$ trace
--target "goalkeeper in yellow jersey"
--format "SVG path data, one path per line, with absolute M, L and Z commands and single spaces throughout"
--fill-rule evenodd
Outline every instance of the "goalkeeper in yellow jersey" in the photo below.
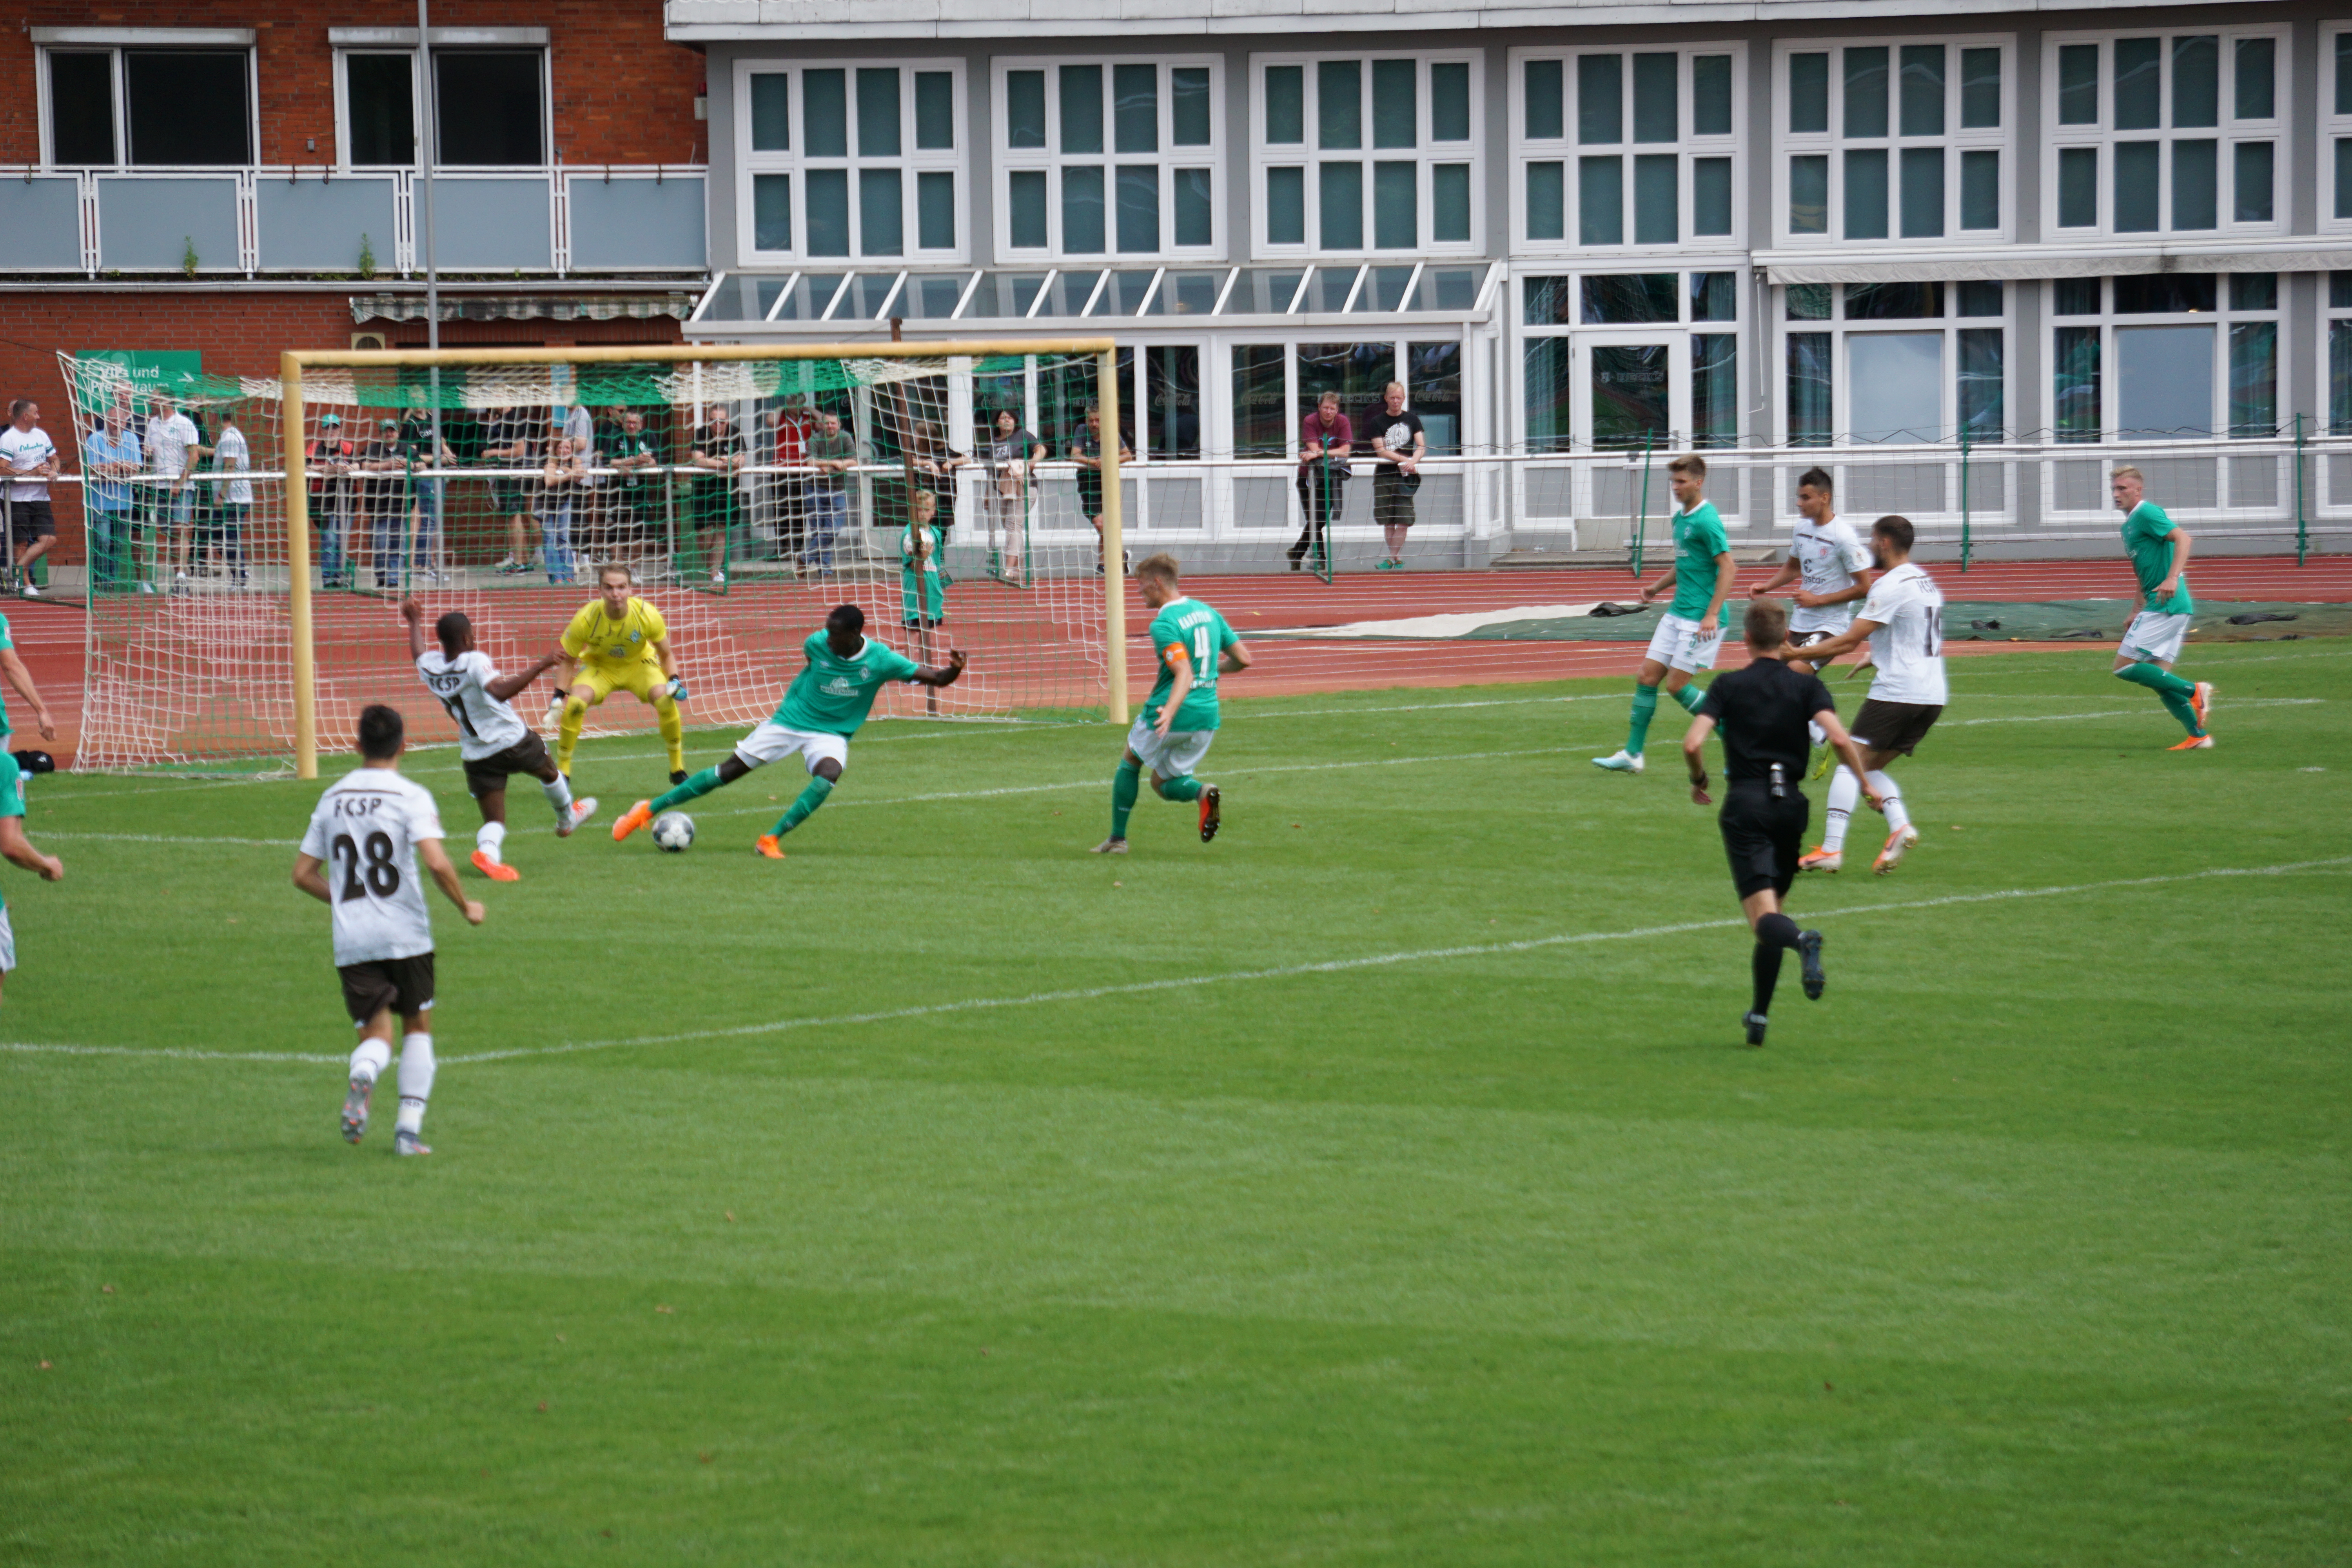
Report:
M 633 595 L 634 577 L 626 565 L 609 564 L 598 572 L 599 596 L 582 607 L 561 636 L 562 665 L 555 697 L 561 721 L 555 763 L 567 779 L 586 712 L 615 691 L 628 691 L 655 709 L 668 757 L 672 784 L 685 780 L 681 704 L 688 694 L 666 638 L 666 621 L 656 607 Z

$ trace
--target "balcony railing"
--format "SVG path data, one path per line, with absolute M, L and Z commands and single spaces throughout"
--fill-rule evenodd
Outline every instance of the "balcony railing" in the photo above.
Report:
M 422 270 L 417 175 L 408 171 L 339 171 L 315 166 L 70 171 L 20 167 L 0 171 L 0 273 L 181 273 L 199 277 L 330 273 L 396 278 Z M 572 166 L 548 170 L 436 172 L 433 178 L 436 265 L 445 271 L 548 274 L 699 271 L 706 268 L 705 170 L 701 165 Z

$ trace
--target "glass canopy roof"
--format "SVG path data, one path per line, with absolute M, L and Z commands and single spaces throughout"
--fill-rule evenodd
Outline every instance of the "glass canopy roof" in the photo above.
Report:
M 1501 263 L 1404 263 L 1280 267 L 975 269 L 915 272 L 890 268 L 720 274 L 699 303 L 688 324 L 880 323 L 895 318 L 925 323 L 1139 319 L 1157 323 L 1180 317 L 1223 319 L 1296 315 L 1423 313 L 1470 317 L 1488 310 L 1502 276 Z

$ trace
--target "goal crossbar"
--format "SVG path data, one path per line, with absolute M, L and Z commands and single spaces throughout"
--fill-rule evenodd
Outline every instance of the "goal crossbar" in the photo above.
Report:
M 304 441 L 304 372 L 314 369 L 419 368 L 603 363 L 695 364 L 783 361 L 1091 356 L 1097 361 L 1097 395 L 1106 430 L 1120 430 L 1115 339 L 1091 337 L 803 344 L 619 345 L 537 349 L 288 350 L 279 356 L 284 426 L 299 435 L 287 442 L 284 458 L 295 764 L 299 778 L 318 777 L 317 693 L 310 548 L 309 479 Z M 1124 575 L 1116 570 L 1103 573 L 1108 717 L 1117 726 L 1129 722 Z M 1102 558 L 1108 563 L 1123 560 L 1119 441 L 1115 437 L 1100 444 Z

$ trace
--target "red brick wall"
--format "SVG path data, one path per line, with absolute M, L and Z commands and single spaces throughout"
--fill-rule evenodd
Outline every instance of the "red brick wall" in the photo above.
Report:
M 568 163 L 679 163 L 703 161 L 707 126 L 693 118 L 693 98 L 702 89 L 703 58 L 699 52 L 665 41 L 659 0 L 562 0 L 520 7 L 507 0 L 436 0 L 431 12 L 435 26 L 544 26 L 551 33 L 554 151 Z M 329 26 L 414 26 L 414 12 L 380 5 L 289 4 L 251 5 L 226 15 L 192 14 L 186 6 L 145 0 L 100 0 L 98 6 L 31 0 L 20 16 L 24 26 L 237 26 L 256 28 L 262 161 L 268 163 L 331 163 L 334 152 L 333 51 L 328 41 Z M 0 163 L 36 163 L 39 146 L 35 92 L 36 49 L 26 30 L 0 28 Z
M 353 323 L 348 292 L 92 290 L 67 287 L 7 297 L 6 325 L 0 327 L 0 401 L 30 395 L 42 405 L 42 424 L 62 450 L 75 446 L 70 408 L 56 353 L 102 349 L 199 351 L 207 374 L 276 376 L 285 349 L 348 349 L 354 331 L 382 331 L 395 347 L 424 344 L 424 321 Z M 669 318 L 571 321 L 529 321 L 444 323 L 445 345 L 489 344 L 567 346 L 581 343 L 664 343 L 682 341 L 680 322 Z M 55 558 L 61 563 L 84 561 L 78 485 L 53 489 L 60 533 Z M 79 471 L 79 452 L 73 451 L 67 471 Z

